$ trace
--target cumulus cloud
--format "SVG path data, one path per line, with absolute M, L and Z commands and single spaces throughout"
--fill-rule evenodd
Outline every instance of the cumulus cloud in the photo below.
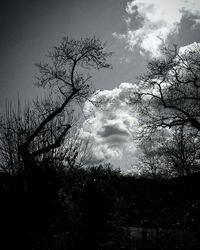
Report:
M 80 133 L 83 140 L 89 140 L 91 144 L 90 151 L 90 155 L 88 164 L 97 164 L 103 161 L 111 162 L 116 166 L 122 167 L 123 170 L 130 173 L 140 173 L 141 169 L 138 169 L 138 157 L 141 153 L 141 149 L 137 146 L 137 142 L 136 138 L 139 133 L 141 128 L 138 121 L 139 115 L 136 110 L 133 109 L 133 106 L 128 104 L 136 92 L 144 93 L 148 92 L 159 96 L 161 90 L 155 86 L 151 85 L 150 89 L 144 88 L 144 82 L 140 81 L 138 84 L 126 83 L 121 83 L 118 87 L 111 90 L 99 90 L 87 101 L 85 103 L 83 111 L 85 118 Z M 179 55 L 187 55 L 189 52 L 191 57 L 196 55 L 191 53 L 191 52 L 200 50 L 200 43 L 195 43 L 179 48 Z M 162 89 L 167 88 L 172 85 L 167 82 L 162 82 Z M 165 133 L 169 135 L 170 130 L 165 129 Z M 149 95 L 145 95 L 146 100 L 152 97 Z M 131 169 L 128 169 L 129 165 Z
M 183 16 L 186 16 L 192 20 L 194 24 L 193 27 L 200 24 L 200 1 L 198 0 L 156 0 L 134 0 L 127 3 L 125 20 L 127 27 L 127 32 L 123 34 L 113 33 L 113 36 L 126 41 L 129 49 L 133 51 L 136 46 L 139 46 L 141 55 L 145 52 L 149 52 L 152 57 L 156 57 L 160 56 L 159 48 L 167 39 L 169 35 L 178 31 Z M 138 25 L 131 27 L 132 23 L 137 23 L 138 21 Z
M 137 115 L 130 106 L 127 102 L 130 96 L 135 90 L 135 85 L 128 83 L 121 83 L 119 87 L 109 90 L 98 91 L 92 96 L 91 100 L 86 102 L 84 108 L 84 113 L 86 118 L 83 124 L 82 129 L 82 135 L 85 139 L 89 138 L 92 144 L 91 153 L 91 163 L 98 163 L 104 161 L 108 161 L 117 164 L 117 166 L 124 165 L 121 167 L 126 167 L 129 162 L 134 160 L 135 155 L 136 151 L 136 146 L 134 142 L 134 138 L 136 138 L 138 130 L 138 124 Z

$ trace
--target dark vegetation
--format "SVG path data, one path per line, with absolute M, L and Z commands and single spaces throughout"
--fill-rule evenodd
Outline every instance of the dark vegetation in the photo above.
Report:
M 120 174 L 119 170 L 114 170 L 109 166 L 102 166 L 83 169 L 57 169 L 46 161 L 37 166 L 27 175 L 21 174 L 14 176 L 4 173 L 0 175 L 1 180 L 0 191 L 1 249 L 199 249 L 200 219 L 200 174 L 194 174 L 189 177 L 181 177 L 168 180 L 162 179 L 157 180 L 149 178 L 137 178 Z
M 37 166 L 27 175 L 21 174 L 14 176 L 1 173 L 1 186 L 0 190 L 1 198 L 1 249 L 83 249 L 107 249 L 106 246 L 112 249 L 116 249 L 125 243 L 125 233 L 122 227 L 121 217 L 119 213 L 120 201 L 116 191 L 116 185 L 119 177 L 119 173 L 108 168 L 99 167 L 86 170 L 66 169 L 64 170 L 56 169 L 51 165 L 46 162 L 37 167 Z
M 182 55 L 170 50 L 165 50 L 165 58 L 156 60 L 149 64 L 149 72 L 141 78 L 140 92 L 136 93 L 130 101 L 130 105 L 136 105 L 141 115 L 141 125 L 144 129 L 142 136 L 146 144 L 141 143 L 141 164 L 144 168 L 143 175 L 137 177 L 121 174 L 119 170 L 115 170 L 109 165 L 104 165 L 89 167 L 83 167 L 83 157 L 86 153 L 87 149 L 76 135 L 77 129 L 76 125 L 79 115 L 78 108 L 82 106 L 92 93 L 90 83 L 90 69 L 111 68 L 107 60 L 112 53 L 107 52 L 104 44 L 96 38 L 75 41 L 64 37 L 59 46 L 49 53 L 49 62 L 44 64 L 38 64 L 40 75 L 36 84 L 49 90 L 50 96 L 42 101 L 36 100 L 32 106 L 27 106 L 22 112 L 19 105 L 17 110 L 8 109 L 5 115 L 0 118 L 0 249 L 17 250 L 25 249 L 29 250 L 76 250 L 80 249 L 107 250 L 137 249 L 141 250 L 154 249 L 200 249 L 200 177 L 199 168 L 200 142 L 199 138 L 200 122 L 199 104 L 200 98 L 199 72 L 198 68 L 200 59 L 199 54 L 194 52 Z M 162 133 L 166 128 L 171 129 L 171 134 Z M 158 92 L 152 93 L 152 88 Z M 164 84 L 168 81 L 168 87 Z

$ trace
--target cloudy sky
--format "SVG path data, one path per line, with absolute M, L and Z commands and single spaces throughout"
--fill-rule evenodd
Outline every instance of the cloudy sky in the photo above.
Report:
M 135 149 L 132 143 L 132 138 L 135 132 L 136 119 L 132 114 L 130 108 L 126 107 L 125 101 L 132 88 L 129 83 L 134 83 L 136 76 L 145 71 L 146 62 L 153 57 L 160 57 L 159 48 L 163 43 L 172 44 L 177 44 L 181 47 L 200 40 L 200 0 L 136 0 L 132 1 L 122 0 L 37 0 L 19 0 L 17 1 L 5 1 L 1 4 L 0 27 L 1 36 L 0 41 L 0 112 L 3 112 L 6 99 L 16 101 L 18 94 L 23 101 L 35 97 L 39 92 L 37 88 L 33 86 L 34 76 L 37 72 L 33 64 L 45 60 L 45 56 L 54 45 L 58 44 L 61 38 L 65 36 L 76 39 L 94 36 L 108 42 L 108 49 L 115 52 L 112 58 L 113 69 L 95 73 L 93 80 L 95 88 L 103 90 L 97 92 L 93 100 L 104 100 L 105 105 L 101 109 L 94 109 L 89 102 L 85 104 L 84 110 L 86 114 L 86 120 L 83 125 L 84 134 L 90 134 L 100 154 L 94 156 L 94 160 L 106 159 L 119 162 L 124 160 L 124 155 L 131 157 Z

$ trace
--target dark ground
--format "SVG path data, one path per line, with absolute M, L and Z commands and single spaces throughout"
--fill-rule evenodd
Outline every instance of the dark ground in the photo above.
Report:
M 98 249 L 102 250 L 133 249 L 143 250 L 148 249 L 200 249 L 200 173 L 193 174 L 187 177 L 174 178 L 169 180 L 159 179 L 137 178 L 122 175 L 118 170 L 113 170 L 108 166 L 85 169 L 58 169 L 46 163 L 37 166 L 27 174 L 19 173 L 14 176 L 4 173 L 0 173 L 0 249 L 20 250 L 25 249 L 58 250 L 67 249 Z

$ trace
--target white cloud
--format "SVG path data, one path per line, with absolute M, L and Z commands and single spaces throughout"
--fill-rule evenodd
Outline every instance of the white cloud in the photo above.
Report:
M 129 161 L 132 161 L 136 151 L 136 147 L 134 142 L 134 138 L 136 137 L 138 128 L 137 124 L 138 124 L 137 116 L 132 109 L 127 103 L 129 96 L 135 91 L 136 87 L 135 85 L 128 83 L 121 83 L 119 87 L 109 90 L 97 91 L 93 96 L 90 101 L 86 101 L 84 108 L 84 112 L 86 119 L 83 124 L 82 129 L 82 135 L 87 138 L 89 137 L 93 145 L 91 154 L 92 154 L 92 163 L 98 163 L 105 160 L 114 163 L 118 166 L 123 165 L 125 168 Z
M 200 47 L 200 43 L 195 42 L 193 43 L 179 48 L 179 53 L 180 55 L 187 54 L 194 51 L 195 52 L 197 52 L 198 51 Z
M 159 48 L 167 39 L 169 35 L 174 32 L 178 32 L 179 25 L 183 16 L 186 14 L 188 18 L 191 17 L 194 23 L 193 27 L 194 27 L 200 24 L 200 1 L 198 0 L 157 0 L 134 0 L 127 3 L 126 9 L 127 17 L 125 17 L 125 21 L 127 26 L 127 31 L 125 34 L 113 33 L 113 36 L 126 41 L 127 44 L 130 50 L 134 50 L 136 46 L 140 46 L 140 53 L 148 52 L 152 57 L 156 57 L 160 56 Z M 140 19 L 140 24 L 132 30 L 131 23 Z

